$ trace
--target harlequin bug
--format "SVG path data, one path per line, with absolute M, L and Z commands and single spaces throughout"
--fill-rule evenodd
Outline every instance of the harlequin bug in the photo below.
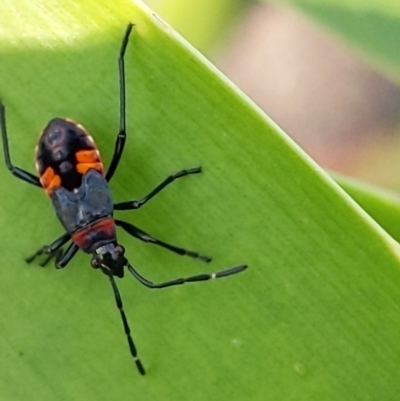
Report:
M 114 278 L 124 276 L 124 266 L 144 286 L 154 289 L 224 277 L 244 271 L 248 266 L 241 265 L 211 274 L 200 274 L 192 277 L 176 279 L 158 284 L 153 283 L 141 275 L 127 260 L 124 248 L 118 243 L 116 235 L 116 226 L 120 227 L 128 233 L 142 241 L 158 245 L 180 255 L 186 255 L 207 262 L 211 261 L 210 257 L 169 244 L 153 237 L 132 224 L 112 217 L 114 210 L 132 210 L 140 208 L 174 180 L 188 175 L 201 173 L 201 167 L 183 170 L 171 175 L 142 199 L 113 204 L 108 184 L 117 169 L 124 147 L 126 139 L 125 76 L 124 57 L 133 24 L 129 23 L 123 38 L 118 60 L 120 91 L 120 126 L 115 145 L 115 149 L 109 168 L 105 171 L 98 149 L 88 131 L 81 125 L 68 118 L 55 118 L 50 121 L 40 135 L 36 151 L 36 167 L 39 177 L 13 165 L 11 161 L 6 126 L 4 105 L 0 100 L 0 125 L 6 166 L 14 176 L 33 185 L 44 189 L 51 200 L 57 216 L 66 232 L 50 244 L 42 247 L 25 260 L 30 264 L 38 255 L 46 255 L 39 264 L 44 267 L 54 256 L 56 269 L 65 267 L 79 249 L 88 254 L 92 254 L 91 264 L 93 268 L 99 269 L 109 278 L 121 317 L 131 354 L 140 373 L 144 376 L 145 370 L 138 356 L 124 310 L 122 300 Z M 69 240 L 73 240 L 64 252 L 62 248 Z

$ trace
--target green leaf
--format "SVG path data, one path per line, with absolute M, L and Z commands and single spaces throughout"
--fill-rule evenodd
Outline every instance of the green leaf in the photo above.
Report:
M 346 177 L 333 173 L 331 175 L 340 186 L 365 210 L 396 240 L 400 242 L 400 196 L 396 193 L 386 190 Z
M 0 96 L 6 106 L 11 149 L 14 164 L 33 172 L 33 152 L 40 130 L 52 116 L 68 116 L 84 124 L 97 141 L 106 165 L 111 157 L 118 128 L 118 95 L 117 54 L 128 19 L 137 25 L 126 55 L 128 97 L 128 139 L 121 165 L 110 186 L 115 201 L 142 197 L 171 172 L 201 164 L 205 173 L 179 180 L 139 211 L 117 213 L 160 239 L 215 256 L 210 266 L 179 256 L 118 233 L 132 264 L 145 276 L 155 281 L 213 271 L 247 262 L 249 269 L 240 275 L 216 281 L 156 291 L 145 289 L 130 276 L 118 281 L 136 344 L 148 374 L 140 378 L 130 357 L 110 287 L 105 276 L 90 268 L 88 255 L 78 254 L 64 271 L 24 264 L 23 258 L 45 243 L 49 243 L 63 232 L 43 191 L 15 179 L 3 166 L 1 170 L 2 196 L 0 219 L 2 238 L 2 263 L 0 333 L 0 385 L 2 398 L 9 401 L 34 398 L 42 400 L 267 400 L 398 400 L 399 386 L 400 275 L 397 244 L 266 116 L 170 28 L 139 3 L 96 1 L 12 0 L 0 12 Z
M 204 53 L 209 53 L 219 45 L 224 39 L 233 25 L 241 17 L 243 8 L 247 5 L 247 0 L 205 0 L 193 2 L 185 0 L 147 0 L 148 5 L 153 6 L 156 12 L 176 30 L 198 49 Z M 198 24 L 193 22 L 198 20 Z
M 398 38 L 400 34 L 400 2 L 393 0 L 382 1 L 378 0 L 367 1 L 357 0 L 329 0 L 325 1 L 315 0 L 288 0 L 310 15 L 350 44 L 365 58 L 374 66 L 397 81 L 400 81 L 400 53 L 398 49 Z

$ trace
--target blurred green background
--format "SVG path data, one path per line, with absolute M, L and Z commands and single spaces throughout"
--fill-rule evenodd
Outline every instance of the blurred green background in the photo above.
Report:
M 324 0 L 262 1 L 240 0 L 205 0 L 195 3 L 184 0 L 147 0 L 148 4 L 153 8 L 171 25 L 206 55 L 237 85 L 269 115 L 323 167 L 391 189 L 400 190 L 398 159 L 400 155 L 399 123 L 400 119 L 400 56 L 399 47 L 400 27 L 400 1 Z

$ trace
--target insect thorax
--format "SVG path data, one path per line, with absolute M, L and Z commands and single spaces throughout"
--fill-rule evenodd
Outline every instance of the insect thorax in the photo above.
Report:
M 59 220 L 69 234 L 72 234 L 78 230 L 89 226 L 96 221 L 113 215 L 113 204 L 107 181 L 103 175 L 91 168 L 82 178 L 81 186 L 72 191 L 70 191 L 62 187 L 55 188 L 51 195 L 52 202 Z

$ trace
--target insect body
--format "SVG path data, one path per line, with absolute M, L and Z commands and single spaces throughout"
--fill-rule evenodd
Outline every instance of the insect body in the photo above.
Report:
M 123 278 L 123 268 L 126 263 L 124 256 L 124 249 L 117 244 L 115 223 L 113 217 L 113 204 L 107 182 L 104 175 L 104 169 L 99 152 L 92 138 L 82 126 L 68 119 L 55 118 L 49 123 L 40 136 L 36 154 L 37 168 L 42 186 L 50 197 L 57 215 L 66 232 L 80 249 L 87 253 L 93 253 L 92 266 L 98 268 L 102 267 L 102 258 L 110 258 L 102 269 L 109 269 L 112 274 Z
M 41 184 L 50 197 L 54 188 L 62 187 L 70 191 L 74 190 L 80 186 L 82 182 L 82 176 L 92 168 L 102 175 L 104 174 L 104 168 L 100 158 L 100 154 L 92 138 L 82 125 L 76 123 L 69 119 L 56 118 L 51 120 L 40 135 L 36 151 L 36 167 L 40 177 Z
M 201 274 L 186 278 L 180 278 L 157 284 L 145 278 L 130 264 L 125 256 L 125 250 L 118 242 L 116 232 L 117 225 L 131 235 L 142 241 L 160 246 L 180 255 L 186 255 L 209 263 L 212 259 L 193 251 L 181 248 L 157 239 L 130 223 L 114 218 L 114 210 L 132 210 L 140 208 L 174 180 L 188 175 L 200 173 L 200 167 L 183 170 L 169 176 L 147 195 L 138 200 L 117 203 L 113 203 L 108 183 L 115 173 L 123 151 L 126 139 L 125 94 L 125 80 L 124 57 L 133 25 L 129 24 L 123 39 L 118 61 L 120 89 L 120 126 L 115 145 L 115 150 L 109 168 L 105 171 L 99 152 L 92 138 L 83 126 L 70 119 L 56 118 L 50 121 L 40 135 L 36 152 L 36 166 L 39 177 L 13 165 L 11 161 L 6 126 L 4 105 L 0 100 L 0 125 L 6 166 L 17 178 L 44 189 L 52 201 L 56 214 L 66 232 L 49 245 L 42 247 L 25 260 L 30 264 L 38 255 L 46 255 L 40 265 L 44 266 L 54 256 L 56 268 L 64 268 L 79 249 L 92 255 L 91 264 L 93 268 L 99 269 L 109 278 L 117 306 L 120 312 L 130 351 L 140 373 L 144 375 L 145 370 L 138 356 L 125 313 L 122 300 L 113 276 L 123 278 L 125 267 L 140 283 L 149 288 L 156 289 L 192 282 L 204 281 L 224 277 L 244 271 L 248 266 L 241 265 L 211 274 Z M 64 252 L 62 248 L 68 241 L 72 241 Z

